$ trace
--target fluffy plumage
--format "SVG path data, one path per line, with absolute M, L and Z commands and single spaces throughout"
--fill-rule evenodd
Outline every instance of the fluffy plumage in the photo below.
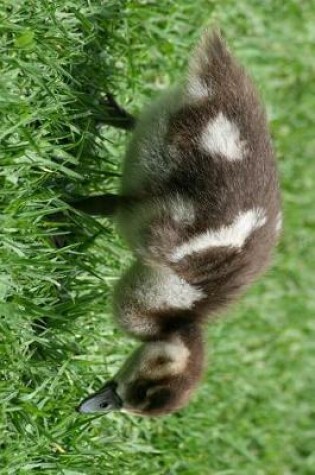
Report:
M 276 167 L 264 111 L 251 80 L 233 57 L 218 34 L 206 33 L 192 56 L 186 80 L 165 93 L 148 107 L 138 121 L 125 158 L 121 190 L 122 200 L 117 213 L 118 226 L 135 256 L 135 263 L 120 280 L 115 293 L 114 308 L 117 320 L 126 331 L 147 343 L 138 349 L 114 379 L 116 393 L 124 410 L 149 415 L 163 414 L 177 409 L 186 403 L 202 372 L 203 358 L 202 331 L 205 320 L 219 312 L 239 295 L 267 266 L 281 226 L 280 200 Z M 107 385 L 103 393 L 107 407 L 113 408 Z M 90 397 L 84 407 L 91 407 Z

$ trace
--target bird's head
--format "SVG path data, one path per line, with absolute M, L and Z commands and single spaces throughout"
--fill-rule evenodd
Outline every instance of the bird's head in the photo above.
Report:
M 196 339 L 196 333 L 190 337 L 174 334 L 163 340 L 147 342 L 137 349 L 127 360 L 121 369 L 112 380 L 106 383 L 101 390 L 85 399 L 78 408 L 80 413 L 120 411 L 128 412 L 140 415 L 153 416 L 162 415 L 176 411 L 187 403 L 201 375 L 203 354 L 200 334 Z

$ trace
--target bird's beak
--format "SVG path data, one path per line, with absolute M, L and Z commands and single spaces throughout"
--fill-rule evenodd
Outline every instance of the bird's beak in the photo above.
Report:
M 77 407 L 77 411 L 81 413 L 100 412 L 108 412 L 122 409 L 122 401 L 116 392 L 117 384 L 115 381 L 109 381 L 101 390 L 95 393 L 83 400 L 81 404 Z

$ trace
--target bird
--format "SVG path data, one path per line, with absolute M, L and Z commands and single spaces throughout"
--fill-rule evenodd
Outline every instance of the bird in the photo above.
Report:
M 168 414 L 179 410 L 189 402 L 199 383 L 205 367 L 205 329 L 207 322 L 212 321 L 240 296 L 271 263 L 274 248 L 278 241 L 282 225 L 281 200 L 277 167 L 265 111 L 251 78 L 231 52 L 219 30 L 206 30 L 192 53 L 181 79 L 149 104 L 137 118 L 125 111 L 109 93 L 105 100 L 112 114 L 107 123 L 133 132 L 124 159 L 120 191 L 117 195 L 104 195 L 80 198 L 74 205 L 79 210 L 113 217 L 119 231 L 133 253 L 133 262 L 119 280 L 113 294 L 113 312 L 118 325 L 141 343 L 112 378 L 100 390 L 84 399 L 77 408 L 80 413 L 120 411 L 151 417 Z

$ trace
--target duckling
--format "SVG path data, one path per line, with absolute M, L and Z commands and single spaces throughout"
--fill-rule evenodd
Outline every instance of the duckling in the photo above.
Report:
M 116 126 L 134 130 L 124 161 L 120 195 L 90 197 L 76 204 L 79 209 L 99 214 L 115 215 L 118 228 L 134 255 L 134 262 L 120 280 L 114 292 L 113 307 L 116 320 L 125 331 L 142 342 L 116 375 L 98 392 L 84 400 L 77 409 L 81 412 L 120 410 L 147 416 L 163 415 L 180 409 L 188 402 L 202 375 L 204 363 L 203 333 L 206 320 L 212 319 L 232 302 L 267 268 L 281 228 L 281 210 L 277 171 L 265 114 L 252 81 L 230 52 L 219 33 L 206 32 L 193 54 L 184 81 L 164 93 L 136 120 L 126 113 L 111 99 L 112 108 L 121 113 Z

